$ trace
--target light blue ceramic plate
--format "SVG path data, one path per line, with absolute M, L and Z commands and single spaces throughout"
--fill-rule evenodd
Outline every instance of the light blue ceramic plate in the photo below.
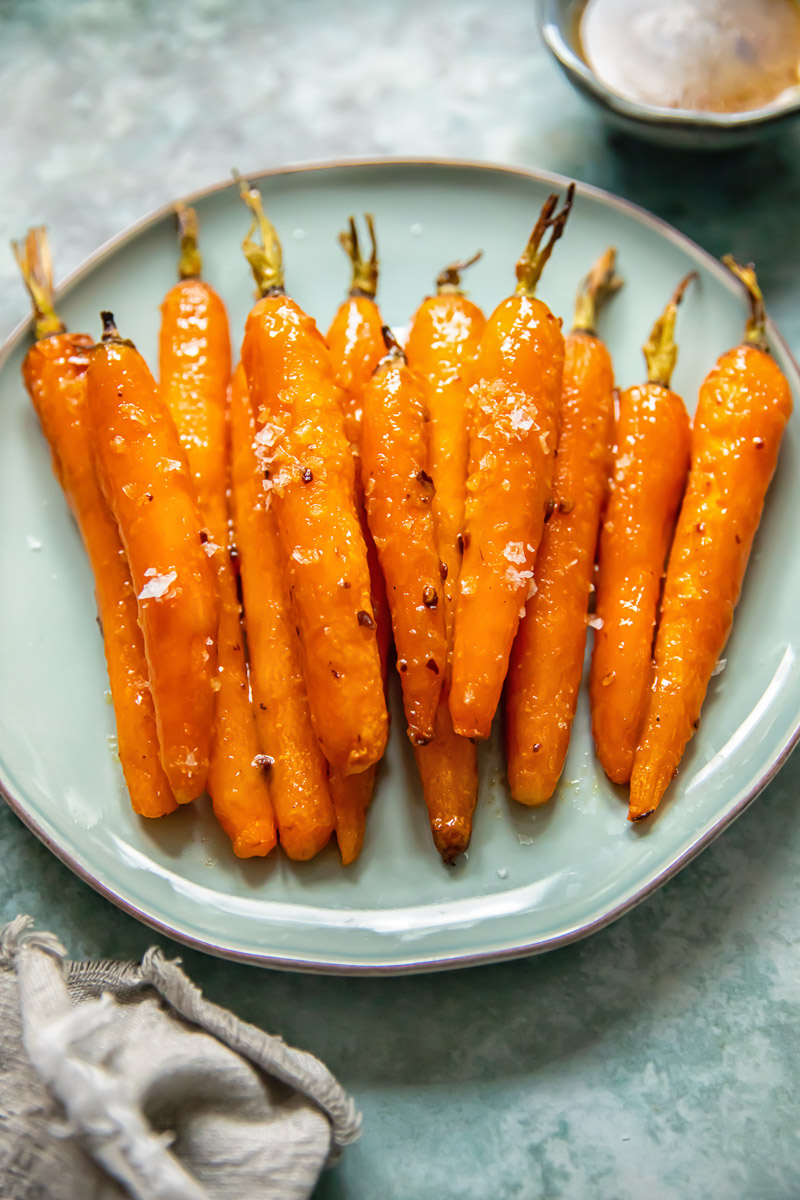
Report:
M 509 802 L 497 740 L 486 747 L 472 848 L 453 870 L 442 866 L 432 847 L 413 761 L 399 722 L 381 775 L 361 860 L 344 871 L 332 846 L 311 864 L 292 865 L 277 854 L 267 861 L 236 861 L 203 800 L 156 824 L 133 816 L 112 747 L 114 728 L 87 564 L 18 374 L 28 334 L 20 328 L 0 356 L 0 774 L 7 802 L 71 869 L 116 903 L 163 932 L 211 952 L 264 964 L 336 972 L 410 971 L 480 962 L 547 949 L 597 930 L 644 898 L 701 850 L 744 809 L 785 760 L 800 728 L 797 520 L 800 509 L 800 426 L 790 425 L 727 653 L 727 668 L 711 685 L 701 726 L 658 818 L 642 828 L 628 825 L 622 795 L 607 783 L 592 754 L 585 694 L 581 700 L 563 780 L 553 803 L 535 812 Z M 389 161 L 282 170 L 258 176 L 270 212 L 283 237 L 289 286 L 325 328 L 345 289 L 347 270 L 335 237 L 349 213 L 375 212 L 382 254 L 381 302 L 388 322 L 403 326 L 443 265 L 482 247 L 486 255 L 469 276 L 472 296 L 489 309 L 512 288 L 515 262 L 546 193 L 566 181 L 534 173 L 461 163 Z M 719 353 L 740 339 L 745 313 L 740 293 L 718 264 L 681 235 L 646 213 L 595 189 L 579 187 L 575 211 L 543 279 L 541 294 L 555 311 L 570 317 L 576 283 L 606 244 L 616 244 L 627 284 L 603 320 L 621 386 L 642 379 L 640 345 L 679 278 L 692 267 L 700 273 L 679 317 L 680 356 L 674 382 L 692 408 L 699 383 Z M 155 362 L 158 303 L 175 276 L 175 242 L 172 216 L 162 211 L 100 250 L 62 289 L 61 312 L 72 328 L 99 332 L 98 310 L 111 307 L 122 330 Z M 207 275 L 227 300 L 236 339 L 249 308 L 252 286 L 238 248 L 248 222 L 233 187 L 223 184 L 192 199 L 199 210 Z M 771 343 L 798 396 L 798 370 L 774 328 Z

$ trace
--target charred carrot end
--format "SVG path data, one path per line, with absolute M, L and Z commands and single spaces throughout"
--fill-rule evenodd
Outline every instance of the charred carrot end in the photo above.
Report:
M 349 219 L 348 229 L 339 234 L 339 240 L 351 263 L 352 273 L 349 295 L 353 297 L 359 296 L 374 299 L 377 291 L 379 264 L 376 235 L 373 214 L 365 213 L 364 218 L 369 234 L 371 248 L 369 258 L 364 257 L 361 252 L 355 220 L 351 215 Z
M 436 289 L 438 295 L 457 294 L 462 296 L 461 274 L 479 261 L 483 255 L 483 250 L 478 250 L 469 258 L 452 263 L 445 267 L 436 278 Z
M 518 282 L 516 292 L 520 295 L 533 296 L 544 268 L 556 243 L 562 235 L 573 205 L 575 190 L 575 183 L 569 183 L 561 210 L 557 211 L 558 193 L 550 194 L 544 204 L 526 247 L 517 263 L 516 272 Z M 542 241 L 546 233 L 550 234 L 543 246 Z
M 239 187 L 240 197 L 252 215 L 250 228 L 242 243 L 242 250 L 251 268 L 259 294 L 263 297 L 282 294 L 284 290 L 284 275 L 281 244 L 274 227 L 265 214 L 259 190 L 249 184 L 238 171 L 234 170 L 234 178 Z M 260 241 L 255 240 L 256 231 L 259 235 Z
M 45 226 L 30 228 L 23 242 L 12 241 L 11 246 L 24 282 L 30 296 L 34 312 L 34 336 L 37 341 L 49 336 L 65 331 L 65 327 L 55 312 L 53 304 L 53 281 L 52 260 Z
M 367 813 L 373 796 L 377 767 L 373 765 L 361 774 L 344 776 L 339 770 L 331 770 L 329 784 L 335 815 L 335 831 L 343 865 L 349 865 L 357 859 L 362 849 L 365 835 Z

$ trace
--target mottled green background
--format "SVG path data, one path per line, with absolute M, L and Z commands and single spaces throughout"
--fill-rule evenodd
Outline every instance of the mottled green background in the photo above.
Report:
M 364 1136 L 317 1188 L 319 1199 L 439 1200 L 542 1197 L 581 1200 L 796 1200 L 800 1193 L 798 1156 L 800 968 L 798 963 L 800 822 L 797 801 L 800 760 L 795 759 L 744 817 L 681 875 L 636 911 L 587 942 L 533 960 L 437 976 L 379 981 L 300 977 L 231 965 L 165 943 L 212 998 L 323 1057 L 357 1098 L 365 1115 Z M 731 157 L 676 155 L 612 137 L 571 92 L 539 45 L 533 4 L 525 0 L 430 0 L 408 3 L 322 0 L 159 3 L 154 0 L 0 0 L 0 243 L 40 220 L 52 226 L 60 274 L 148 208 L 226 175 L 234 162 L 246 171 L 291 160 L 369 154 L 437 154 L 492 159 L 552 169 L 610 189 L 657 212 L 716 254 L 728 249 L 757 261 L 769 305 L 796 353 L 800 350 L 800 130 Z M 25 911 L 62 937 L 75 955 L 139 957 L 154 936 L 77 882 L 4 808 L 0 813 L 0 901 L 3 920 Z M 0 339 L 27 311 L 10 256 L 0 254 Z

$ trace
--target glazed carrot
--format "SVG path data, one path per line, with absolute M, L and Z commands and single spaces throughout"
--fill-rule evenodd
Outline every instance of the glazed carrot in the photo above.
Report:
M 118 753 L 134 811 L 143 816 L 158 818 L 177 808 L 159 757 L 159 745 L 135 594 L 118 531 L 101 493 L 92 458 L 86 387 L 89 350 L 93 343 L 87 334 L 69 334 L 55 313 L 52 296 L 52 271 L 45 229 L 30 229 L 23 246 L 15 243 L 14 252 L 34 305 L 36 342 L 27 353 L 22 368 L 23 379 L 52 451 L 54 469 L 78 526 L 95 579 L 95 593 L 116 720 Z
M 379 267 L 374 222 L 372 214 L 364 214 L 371 241 L 371 253 L 368 259 L 362 256 L 354 219 L 350 217 L 348 230 L 338 235 L 352 266 L 351 286 L 347 297 L 337 310 L 327 334 L 327 339 L 335 381 L 342 391 L 345 401 L 345 433 L 352 444 L 359 444 L 362 413 L 361 399 L 375 368 L 385 352 L 382 331 L 383 322 L 375 300 Z
M 378 766 L 374 765 L 357 774 L 346 776 L 336 769 L 331 769 L 329 780 L 330 796 L 334 806 L 336 836 L 343 865 L 349 865 L 357 859 L 362 849 L 366 830 L 367 813 L 372 800 Z
M 386 590 L 376 547 L 368 526 L 364 504 L 359 455 L 363 393 L 378 362 L 385 352 L 380 312 L 375 301 L 379 270 L 377 247 L 373 216 L 365 214 L 371 245 L 370 258 L 362 257 L 354 218 L 350 218 L 348 230 L 340 234 L 339 239 L 351 263 L 351 284 L 348 295 L 337 310 L 326 337 L 334 375 L 343 401 L 344 426 L 355 460 L 355 502 L 367 551 L 372 604 L 383 679 L 386 687 L 392 632 Z M 329 785 L 336 818 L 336 833 L 343 864 L 347 865 L 357 858 L 363 845 L 367 816 L 376 777 L 375 766 L 359 774 L 345 775 L 336 767 L 329 772 Z
M 487 323 L 476 358 L 463 545 L 464 549 L 456 611 L 450 708 L 455 731 L 463 736 L 487 738 L 500 697 L 514 639 L 533 576 L 533 562 L 542 533 L 548 503 L 552 501 L 557 428 L 557 413 L 561 390 L 564 352 L 561 323 L 534 294 L 540 274 L 569 216 L 575 187 L 570 186 L 562 211 L 554 216 L 558 196 L 549 196 L 517 267 L 518 286 L 514 294 L 499 304 Z M 547 230 L 551 237 L 539 248 Z
M 595 635 L 590 674 L 590 696 L 593 733 L 597 754 L 609 779 L 619 784 L 629 781 L 652 678 L 652 647 L 663 574 L 689 466 L 689 421 L 682 399 L 668 388 L 677 356 L 674 333 L 677 309 L 691 275 L 681 283 L 662 316 L 656 322 L 644 350 L 649 382 L 628 389 L 620 395 L 616 431 L 616 455 L 609 498 L 599 538 Z
M 752 267 L 742 268 L 728 257 L 724 261 L 747 288 L 752 310 L 743 343 L 722 355 L 701 386 L 692 432 L 691 468 L 668 565 L 655 652 L 655 678 L 631 779 L 629 820 L 638 820 L 652 814 L 677 770 L 683 751 L 698 724 L 708 684 L 729 635 L 749 556 L 777 459 L 783 432 L 793 407 L 789 384 L 767 348 L 763 301 Z
M 534 567 L 534 594 L 529 598 L 512 651 L 506 690 L 506 742 L 509 783 L 513 799 L 528 805 L 543 804 L 551 797 L 564 767 L 583 669 L 588 605 L 602 506 L 608 486 L 614 418 L 613 369 L 609 353 L 596 333 L 596 315 L 603 302 L 622 284 L 614 272 L 615 251 L 611 248 L 599 259 L 579 293 L 573 329 L 566 339 L 555 484 L 556 506 L 544 530 Z
M 278 825 L 281 844 L 290 859 L 309 860 L 330 840 L 334 818 L 326 777 L 327 767 L 313 730 L 282 552 L 269 497 L 262 484 L 262 468 L 255 440 L 255 429 L 244 371 L 240 363 L 234 374 L 231 395 L 232 474 L 231 487 L 235 542 L 240 566 L 247 631 L 254 707 L 265 763 L 269 770 L 270 794 Z
M 434 843 L 445 862 L 451 862 L 469 846 L 478 785 L 476 748 L 473 742 L 454 733 L 448 705 L 455 605 L 461 565 L 459 537 L 463 530 L 468 456 L 468 403 L 472 364 L 486 323 L 480 308 L 465 297 L 460 288 L 460 271 L 475 261 L 479 257 L 444 269 L 437 281 L 437 293 L 423 301 L 412 322 L 407 347 L 409 366 L 422 378 L 428 415 L 428 463 L 435 490 L 432 506 L 436 544 L 444 575 L 442 587 L 448 660 L 443 691 L 436 714 L 433 742 L 414 749 L 428 811 Z
M 385 353 L 382 318 L 375 300 L 379 270 L 374 220 L 370 214 L 364 214 L 371 240 L 371 254 L 367 260 L 362 256 L 354 219 L 350 218 L 349 229 L 338 236 L 352 265 L 351 286 L 347 297 L 337 310 L 327 336 L 327 340 L 334 377 L 339 387 L 343 406 L 345 431 L 355 457 L 355 491 L 356 505 L 367 550 L 377 640 L 385 683 L 391 642 L 391 621 L 382 571 L 365 513 L 359 454 L 364 392 L 378 363 Z
M 265 463 L 296 616 L 312 718 L 323 752 L 331 765 L 348 774 L 366 769 L 381 758 L 389 732 L 372 607 L 366 550 L 355 507 L 353 459 L 344 433 L 340 391 L 334 382 L 328 349 L 313 320 L 284 294 L 280 249 L 275 232 L 261 211 L 259 193 L 242 184 L 242 195 L 255 215 L 251 231 L 243 245 L 262 295 L 247 319 L 242 357 Z M 258 224 L 264 244 L 258 247 L 251 238 Z
M 207 786 L 218 821 L 232 841 L 234 852 L 240 858 L 266 854 L 274 847 L 277 837 L 266 778 L 259 764 L 260 747 L 252 707 L 237 586 L 229 557 L 227 411 L 231 366 L 230 341 L 226 308 L 216 291 L 201 278 L 202 262 L 198 247 L 196 214 L 191 208 L 178 207 L 180 245 L 179 282 L 171 288 L 162 304 L 159 350 L 161 392 L 173 418 L 187 458 L 209 540 L 203 543 L 216 571 L 220 600 L 214 727 Z
M 186 459 L 172 419 L 147 366 L 132 344 L 120 338 L 110 313 L 103 313 L 103 340 L 90 351 L 87 378 L 88 410 L 100 483 L 124 545 L 139 606 L 139 621 L 143 635 L 164 769 L 178 803 L 191 801 L 205 789 L 213 728 L 215 649 L 219 612 L 215 575 L 202 543 L 203 525 Z
M 427 471 L 426 416 L 421 382 L 408 366 L 404 354 L 389 329 L 385 330 L 387 353 L 377 368 L 363 397 L 362 474 L 368 519 L 386 582 L 409 736 L 413 744 L 422 745 L 433 739 L 435 715 L 441 693 L 447 658 L 444 605 L 439 603 L 443 572 L 436 548 L 431 507 L 432 481 Z

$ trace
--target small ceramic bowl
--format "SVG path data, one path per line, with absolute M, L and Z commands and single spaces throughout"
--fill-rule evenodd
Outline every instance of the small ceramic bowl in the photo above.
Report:
M 654 143 L 687 149 L 731 149 L 759 140 L 763 135 L 775 131 L 800 114 L 800 87 L 789 97 L 752 111 L 732 113 L 716 113 L 660 107 L 632 100 L 614 92 L 601 82 L 578 52 L 576 37 L 580 14 L 586 0 L 539 0 L 539 23 L 544 44 L 556 60 L 570 82 L 583 96 L 596 105 L 612 124 L 630 134 Z

